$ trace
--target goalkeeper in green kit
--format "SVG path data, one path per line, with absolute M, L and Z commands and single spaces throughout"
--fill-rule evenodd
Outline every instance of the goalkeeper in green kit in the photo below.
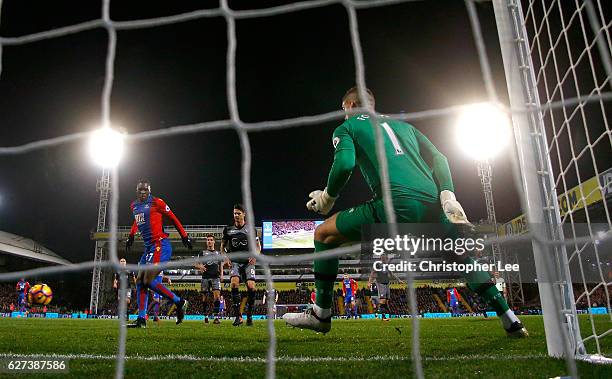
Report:
M 325 189 L 311 192 L 306 208 L 324 215 L 329 213 L 355 167 L 359 167 L 374 196 L 372 200 L 358 206 L 336 213 L 316 228 L 314 236 L 315 253 L 335 248 L 346 242 L 361 240 L 361 225 L 386 222 L 376 150 L 375 134 L 372 126 L 374 121 L 366 114 L 355 113 L 353 109 L 361 106 L 357 87 L 352 87 L 342 98 L 342 108 L 346 113 L 345 122 L 334 130 L 332 142 L 335 150 L 333 162 Z M 420 132 L 410 124 L 380 116 L 378 122 L 382 129 L 393 205 L 398 223 L 414 223 L 467 224 L 468 220 L 461 206 L 455 197 L 451 174 L 446 157 Z M 333 289 L 337 276 L 339 262 L 337 258 L 314 261 L 316 297 L 314 306 L 301 313 L 287 313 L 282 318 L 289 324 L 296 327 L 327 333 L 331 328 Z M 525 337 L 529 334 L 509 307 L 487 272 L 475 271 L 466 275 L 468 286 L 484 299 L 497 312 L 508 335 L 512 337 Z M 371 91 L 366 90 L 370 103 L 374 108 L 374 97 Z M 462 257 L 465 263 L 474 263 L 472 258 Z

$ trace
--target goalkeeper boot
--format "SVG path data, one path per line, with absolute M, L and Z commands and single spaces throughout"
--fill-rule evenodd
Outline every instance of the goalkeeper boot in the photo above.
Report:
M 510 328 L 506 329 L 507 336 L 511 338 L 525 338 L 529 336 L 528 332 L 521 322 L 517 321 L 516 321 L 511 324 Z
M 253 321 L 251 316 L 247 316 L 246 326 L 253 326 Z
M 127 325 L 126 327 L 129 328 L 146 328 L 146 319 L 144 318 L 138 317 L 135 322 Z
M 331 316 L 326 318 L 321 318 L 317 316 L 313 308 L 307 308 L 304 312 L 300 313 L 287 313 L 283 315 L 283 320 L 285 320 L 287 324 L 298 328 L 305 329 L 309 329 L 317 332 L 326 333 L 330 331 L 331 327 Z
M 186 299 L 181 299 L 179 303 L 177 304 L 176 311 L 177 316 L 176 323 L 177 325 L 181 323 L 182 323 L 183 320 L 185 315 L 185 311 L 186 311 L 189 305 L 189 303 Z

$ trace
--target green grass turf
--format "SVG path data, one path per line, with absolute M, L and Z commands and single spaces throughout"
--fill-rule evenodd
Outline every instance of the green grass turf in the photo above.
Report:
M 497 318 L 431 319 L 421 320 L 421 350 L 425 378 L 546 378 L 567 375 L 565 360 L 547 358 L 542 318 L 538 316 L 521 317 L 531 335 L 529 339 L 516 340 L 506 338 Z M 378 320 L 334 320 L 332 331 L 326 335 L 286 327 L 283 321 L 277 321 L 276 330 L 278 341 L 277 356 L 282 357 L 277 364 L 277 377 L 282 378 L 404 378 L 412 376 L 410 356 L 411 320 L 403 319 L 384 323 Z M 147 356 L 176 354 L 216 358 L 211 360 L 189 361 L 175 359 L 159 361 L 127 360 L 125 373 L 127 378 L 185 378 L 196 377 L 217 378 L 256 378 L 265 376 L 265 362 L 217 361 L 217 357 L 245 357 L 262 358 L 266 356 L 268 338 L 264 321 L 256 322 L 254 327 L 232 327 L 230 320 L 217 325 L 188 321 L 178 327 L 168 320 L 158 326 L 149 321 L 149 329 L 128 329 L 127 356 Z M 0 319 L 0 353 L 31 354 L 89 354 L 114 355 L 117 349 L 118 325 L 117 320 L 82 320 Z M 32 378 L 55 377 L 111 378 L 114 374 L 114 359 L 70 359 L 70 373 L 50 375 L 32 374 L 18 376 Z M 581 378 L 612 378 L 612 367 L 577 362 Z M 353 361 L 307 362 L 287 361 L 284 357 L 353 357 Z M 596 316 L 595 321 L 599 334 L 612 326 L 608 316 Z M 612 336 L 600 340 L 602 352 L 608 356 L 612 354 Z M 581 317 L 583 330 L 590 330 L 590 323 L 587 317 Z M 6 373 L 3 377 L 18 377 Z

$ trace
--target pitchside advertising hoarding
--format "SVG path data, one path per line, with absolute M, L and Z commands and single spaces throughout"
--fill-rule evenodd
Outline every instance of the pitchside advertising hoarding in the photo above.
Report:
M 307 290 L 309 291 L 315 288 L 315 284 L 313 281 L 309 282 L 274 282 L 274 288 L 279 291 L 300 290 Z M 167 285 L 168 288 L 173 291 L 201 291 L 201 282 L 173 282 Z M 434 282 L 430 281 L 415 281 L 415 287 L 425 287 L 423 286 L 446 288 L 450 283 L 455 283 L 457 281 L 449 280 L 447 281 L 438 281 Z M 265 290 L 267 285 L 266 281 L 261 281 L 255 283 L 255 288 L 259 290 Z M 405 289 L 406 285 L 402 283 L 392 283 L 389 288 L 398 289 Z M 364 288 L 364 289 L 368 288 L 368 280 L 357 281 L 359 289 Z M 229 290 L 230 286 L 229 279 L 223 283 L 222 288 L 224 290 Z M 335 284 L 336 290 L 342 286 L 341 280 L 340 276 Z M 246 284 L 241 283 L 239 289 L 242 291 L 246 291 Z
M 569 212 L 573 212 L 584 208 L 601 201 L 606 201 L 612 197 L 612 168 L 610 168 L 599 175 L 589 179 L 558 196 L 559 210 L 562 218 Z M 499 227 L 498 232 L 500 236 L 518 235 L 527 233 L 528 229 L 526 216 L 524 214 L 515 218 Z
M 264 221 L 262 230 L 263 236 L 263 249 L 314 249 L 314 231 L 317 226 L 323 223 L 323 220 L 285 220 L 283 221 Z

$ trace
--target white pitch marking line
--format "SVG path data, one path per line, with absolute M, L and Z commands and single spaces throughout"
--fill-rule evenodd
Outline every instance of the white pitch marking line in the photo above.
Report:
M 138 355 L 126 356 L 126 360 L 145 361 L 167 361 L 172 360 L 185 361 L 230 362 L 265 363 L 267 359 L 259 357 L 224 357 L 184 355 L 171 355 L 162 355 L 142 356 Z M 345 357 L 311 356 L 281 356 L 277 357 L 276 361 L 281 362 L 341 362 L 384 361 L 409 361 L 412 357 L 391 355 L 387 356 L 376 355 L 378 356 Z M 543 354 L 532 354 L 530 355 L 503 355 L 499 356 L 491 355 L 467 355 L 440 357 L 422 357 L 426 361 L 456 361 L 492 359 L 505 361 L 539 359 L 549 357 Z M 31 358 L 54 359 L 86 359 L 115 360 L 117 355 L 75 354 L 29 354 L 7 353 L 0 353 L 0 358 L 22 358 L 26 359 Z

